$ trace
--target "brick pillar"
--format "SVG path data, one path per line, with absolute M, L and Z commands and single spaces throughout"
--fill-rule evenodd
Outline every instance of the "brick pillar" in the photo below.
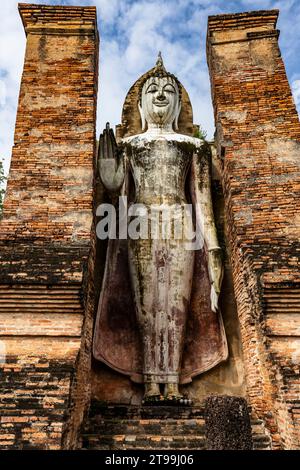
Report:
M 26 52 L 20 92 L 10 172 L 4 206 L 4 216 L 0 228 L 0 310 L 2 361 L 0 374 L 1 402 L 0 446 L 7 448 L 29 448 L 56 449 L 61 447 L 62 434 L 68 412 L 71 381 L 77 384 L 75 362 L 80 350 L 81 343 L 86 346 L 86 338 L 81 338 L 86 328 L 86 322 L 92 310 L 91 290 L 83 287 L 92 283 L 93 259 L 88 257 L 94 251 L 93 210 L 95 147 L 95 126 L 98 64 L 98 37 L 95 8 L 18 4 L 27 38 Z M 80 359 L 82 368 L 87 367 L 88 357 Z M 84 402 L 83 394 L 79 399 Z
M 300 308 L 299 243 L 299 184 L 300 124 L 278 45 L 279 32 L 276 28 L 278 10 L 211 16 L 208 21 L 207 52 L 215 116 L 218 157 L 221 165 L 228 231 L 232 252 L 231 259 L 233 267 L 235 291 L 241 328 L 249 399 L 254 411 L 260 418 L 264 418 L 272 434 L 274 447 L 299 448 L 299 420 Z

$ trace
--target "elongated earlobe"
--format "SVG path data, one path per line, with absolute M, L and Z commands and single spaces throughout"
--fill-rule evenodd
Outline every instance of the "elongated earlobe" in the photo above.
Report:
M 143 110 L 139 101 L 138 106 L 139 112 L 140 114 L 142 127 L 142 131 L 145 131 L 146 129 L 146 122 Z
M 177 110 L 176 115 L 174 121 L 174 130 L 177 131 L 178 129 L 178 123 L 179 117 L 181 110 L 181 102 L 178 102 Z

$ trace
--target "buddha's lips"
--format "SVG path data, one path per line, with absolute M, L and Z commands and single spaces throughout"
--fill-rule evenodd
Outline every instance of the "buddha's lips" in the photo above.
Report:
M 163 102 L 157 103 L 158 102 L 153 102 L 154 105 L 160 107 L 164 107 L 168 105 L 169 103 L 170 102 L 165 102 L 161 103 Z

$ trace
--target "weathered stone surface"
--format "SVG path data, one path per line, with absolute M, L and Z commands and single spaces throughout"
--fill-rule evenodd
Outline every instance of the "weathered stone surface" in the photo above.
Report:
M 149 77 L 155 68 L 153 68 L 141 76 L 132 86 L 127 93 L 123 107 L 122 113 L 121 124 L 117 126 L 116 133 L 117 140 L 133 135 L 138 134 L 142 132 L 142 124 L 140 115 L 137 104 L 141 93 L 141 86 L 147 77 Z M 181 96 L 182 104 L 182 110 L 179 117 L 178 126 L 178 132 L 187 135 L 193 136 L 198 129 L 198 126 L 193 124 L 193 113 L 191 103 L 186 89 L 182 85 L 182 92 Z
M 250 419 L 247 402 L 244 398 L 240 397 L 220 396 L 211 396 L 206 400 L 205 407 L 205 423 L 207 443 L 208 450 L 252 450 L 253 446 L 252 440 Z
M 187 382 L 193 363 L 195 374 L 202 372 L 198 377 L 193 377 L 193 383 L 182 390 L 190 395 L 197 404 L 202 402 L 208 393 L 231 393 L 240 395 L 244 393 L 244 382 L 239 331 L 233 292 L 230 266 L 228 262 L 228 247 L 224 237 L 223 216 L 224 201 L 220 189 L 220 177 L 213 162 L 213 201 L 215 218 L 210 212 L 211 204 L 206 204 L 204 222 L 208 235 L 207 246 L 213 247 L 217 245 L 215 230 L 211 230 L 209 220 L 216 219 L 218 226 L 218 235 L 226 260 L 224 281 L 221 293 L 221 310 L 226 326 L 226 331 L 229 343 L 229 360 L 214 368 L 218 361 L 226 356 L 224 345 L 220 344 L 220 331 L 215 318 L 210 314 L 209 282 L 207 272 L 203 268 L 207 263 L 201 253 L 197 252 L 193 280 L 192 298 L 188 313 L 188 324 L 186 330 L 187 346 L 183 354 L 182 368 L 184 372 L 182 382 Z M 154 68 L 138 80 L 129 91 L 124 103 L 122 115 L 122 124 L 117 128 L 119 139 L 124 131 L 126 152 L 132 160 L 131 167 L 137 169 L 135 184 L 140 188 L 140 175 L 149 175 L 148 190 L 145 201 L 155 203 L 162 203 L 161 187 L 163 187 L 169 201 L 173 198 L 185 197 L 181 179 L 181 191 L 172 186 L 172 175 L 177 174 L 179 168 L 186 163 L 186 157 L 199 140 L 190 137 L 192 133 L 192 108 L 185 90 L 182 90 L 182 105 L 179 120 L 179 131 L 186 134 L 173 133 L 167 135 L 167 143 L 157 142 L 156 147 L 151 142 L 159 129 L 152 128 L 138 137 L 127 137 L 133 134 L 142 132 L 137 103 L 142 84 L 154 72 Z M 119 253 L 115 274 L 110 270 L 110 275 L 105 282 L 102 309 L 96 321 L 94 348 L 95 357 L 122 372 L 136 370 L 141 375 L 142 356 L 135 344 L 139 343 L 136 337 L 138 331 L 133 302 L 128 294 L 131 290 L 130 277 L 126 264 L 128 258 L 126 246 L 112 248 Z M 111 372 L 104 366 L 93 363 L 92 384 L 92 394 L 94 398 L 116 402 L 136 404 L 141 402 L 140 389 L 125 378 Z M 200 162 L 198 178 L 206 187 L 211 159 L 210 147 L 206 144 L 199 152 Z M 118 167 L 108 159 L 104 159 L 99 165 L 101 178 L 107 188 L 111 186 L 112 174 L 108 179 L 104 167 L 109 166 L 115 171 Z M 157 171 L 160 167 L 164 168 L 165 156 L 173 154 L 176 162 L 170 158 L 167 171 Z M 143 254 L 145 260 L 148 248 L 144 245 Z M 185 156 L 182 162 L 179 154 L 182 150 Z M 153 153 L 158 168 L 153 167 Z M 180 260 L 181 272 L 186 263 Z M 132 380 L 137 380 L 137 374 L 131 374 Z M 147 157 L 149 160 L 143 169 L 143 163 Z M 167 175 L 166 181 L 161 181 L 162 175 Z M 207 320 L 199 321 L 202 314 Z M 139 190 L 134 197 L 140 198 Z M 201 331 L 207 331 L 207 335 L 202 335 Z M 223 353 L 215 354 L 217 350 Z M 154 292 L 150 289 L 150 296 Z M 181 289 L 184 283 L 180 282 Z M 109 304 L 109 309 L 104 306 Z

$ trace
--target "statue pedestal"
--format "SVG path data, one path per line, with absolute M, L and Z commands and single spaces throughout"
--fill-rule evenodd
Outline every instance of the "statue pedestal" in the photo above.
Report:
M 95 401 L 91 404 L 90 413 L 82 430 L 80 445 L 82 449 L 97 450 L 173 450 L 203 450 L 207 449 L 206 429 L 203 406 L 140 406 L 107 404 Z M 270 439 L 265 433 L 262 421 L 252 421 L 252 429 L 254 448 L 266 450 L 270 448 Z
M 186 397 L 179 398 L 175 397 L 169 398 L 162 395 L 159 397 L 155 396 L 155 397 L 148 396 L 143 399 L 142 404 L 143 406 L 166 407 L 178 407 L 192 406 L 193 403 L 192 400 Z

